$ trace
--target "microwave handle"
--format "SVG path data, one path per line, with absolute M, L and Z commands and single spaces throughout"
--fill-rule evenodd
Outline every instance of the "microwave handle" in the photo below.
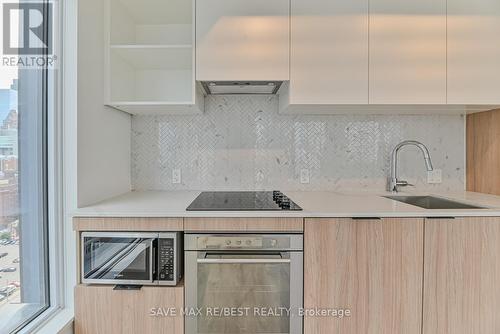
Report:
M 150 239 L 150 250 L 149 254 L 150 258 L 149 264 L 150 262 L 149 270 L 150 268 L 150 279 L 151 283 L 154 282 L 154 276 L 156 265 L 156 261 L 155 263 L 156 258 L 155 253 L 156 253 L 154 247 L 154 239 Z

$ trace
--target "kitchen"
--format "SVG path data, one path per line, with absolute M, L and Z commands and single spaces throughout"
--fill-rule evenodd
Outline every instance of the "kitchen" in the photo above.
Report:
M 63 333 L 275 334 L 500 333 L 498 281 L 500 277 L 500 185 L 498 137 L 500 126 L 500 3 L 490 0 L 356 0 L 352 1 L 292 0 L 84 0 L 59 1 L 61 45 L 57 47 L 61 85 L 58 89 L 60 117 L 54 125 L 61 130 L 46 141 L 59 149 L 47 165 L 48 198 L 37 203 L 48 208 L 45 231 L 28 225 L 23 206 L 30 200 L 21 180 L 36 177 L 20 169 L 19 226 L 8 220 L 4 234 L 17 245 L 8 258 L 18 257 L 18 273 L 3 284 L 16 293 L 0 304 L 0 333 Z M 38 326 L 18 321 L 20 306 L 53 311 Z M 24 74 L 19 71 L 19 114 L 22 121 L 22 103 Z M 28 149 L 19 147 L 20 161 Z M 39 260 L 46 249 L 47 261 Z

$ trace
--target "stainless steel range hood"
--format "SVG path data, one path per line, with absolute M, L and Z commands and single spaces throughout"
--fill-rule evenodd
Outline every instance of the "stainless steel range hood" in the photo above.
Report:
M 213 95 L 247 94 L 276 94 L 278 91 L 283 81 L 202 81 L 201 83 L 204 89 L 206 94 Z

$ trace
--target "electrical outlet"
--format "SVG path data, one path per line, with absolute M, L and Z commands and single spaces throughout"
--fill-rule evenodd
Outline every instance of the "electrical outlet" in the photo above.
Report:
M 442 170 L 440 169 L 435 169 L 432 171 L 428 171 L 427 178 L 427 183 L 430 184 L 441 184 L 442 182 Z
M 173 169 L 172 172 L 172 183 L 175 184 L 180 184 L 181 182 L 181 170 L 179 169 Z
M 309 170 L 307 169 L 302 169 L 300 172 L 300 183 L 305 184 L 309 184 L 310 182 L 310 177 Z

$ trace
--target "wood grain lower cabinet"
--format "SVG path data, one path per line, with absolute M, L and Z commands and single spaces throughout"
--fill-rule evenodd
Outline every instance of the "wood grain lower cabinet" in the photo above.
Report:
M 423 334 L 500 334 L 500 218 L 475 218 L 446 219 L 426 219 L 425 228 L 425 256 Z
M 172 334 L 184 334 L 184 320 L 180 313 L 184 305 L 184 289 L 182 284 L 176 287 L 142 287 L 142 289 L 133 291 L 113 290 L 113 286 L 97 286 L 77 285 L 75 289 L 75 334 L 135 334 L 139 333 Z M 166 315 L 169 308 L 176 308 L 177 316 Z M 159 307 L 163 310 L 158 312 Z
M 500 195 L 500 173 L 498 173 L 498 167 L 500 164 L 500 109 L 467 115 L 466 126 L 466 141 L 467 163 L 466 167 L 467 177 L 467 189 L 468 191 Z
M 185 232 L 258 232 L 303 232 L 303 218 L 184 218 L 184 228 Z
M 174 231 L 183 231 L 183 218 L 165 218 L 143 217 L 145 218 L 137 217 L 75 217 L 73 220 L 73 229 L 76 231 L 132 231 L 136 232 L 141 231 L 149 231 L 158 232 L 165 231 L 169 232 Z
M 304 317 L 304 334 L 421 334 L 422 307 L 423 247 L 424 220 L 410 219 L 363 220 L 343 219 L 306 219 L 304 249 L 304 305 L 306 309 L 350 309 L 352 316 L 343 318 L 310 316 Z

